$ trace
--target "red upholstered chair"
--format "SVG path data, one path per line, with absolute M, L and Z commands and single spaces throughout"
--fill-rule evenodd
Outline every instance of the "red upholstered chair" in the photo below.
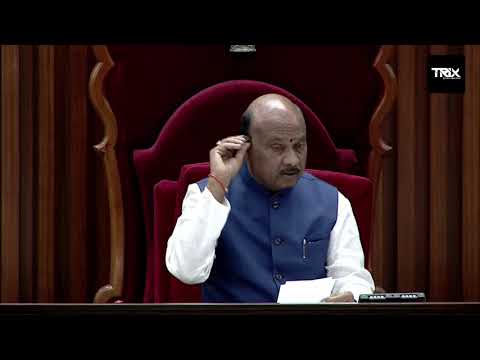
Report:
M 208 156 L 208 151 L 218 138 L 238 133 L 240 116 L 251 101 L 262 94 L 271 93 L 279 93 L 297 103 L 304 113 L 307 123 L 308 141 L 312 150 L 309 155 L 308 163 L 319 168 L 334 169 L 341 171 L 347 171 L 352 169 L 356 162 L 355 153 L 351 150 L 337 149 L 320 121 L 307 105 L 285 90 L 272 85 L 256 81 L 240 80 L 221 83 L 210 87 L 200 92 L 179 107 L 166 124 L 153 146 L 148 149 L 134 151 L 134 162 L 136 167 L 141 193 L 143 197 L 143 212 L 146 229 L 147 249 L 147 272 L 150 265 L 150 259 L 152 219 L 152 190 L 157 180 L 174 178 L 183 164 L 203 160 Z M 149 293 L 148 290 L 144 295 L 144 301 Z M 179 139 L 183 140 L 181 144 L 177 143 Z M 187 142 L 188 147 L 181 146 Z M 173 160 L 171 154 L 176 154 Z M 157 196 L 162 197 L 159 192 Z
M 238 133 L 240 115 L 250 101 L 267 92 L 276 92 L 287 96 L 301 107 L 307 119 L 309 150 L 308 168 L 368 176 L 375 186 L 378 173 L 380 156 L 386 149 L 380 135 L 380 124 L 393 100 L 392 81 L 386 62 L 392 48 L 373 45 L 320 46 L 313 44 L 258 44 L 256 54 L 238 56 L 228 52 L 228 47 L 221 44 L 164 44 L 132 46 L 125 45 L 93 46 L 97 63 L 91 74 L 90 87 L 90 98 L 98 116 L 104 122 L 105 136 L 97 148 L 103 154 L 109 201 L 111 260 L 110 281 L 96 293 L 95 302 L 104 302 L 120 299 L 127 302 L 138 302 L 152 298 L 153 288 L 147 288 L 156 280 L 146 281 L 145 273 L 156 260 L 150 253 L 153 248 L 154 187 L 162 180 L 174 181 L 157 186 L 155 202 L 168 204 L 183 164 L 208 162 L 208 151 L 219 138 Z M 168 218 L 170 209 L 166 207 L 165 214 L 157 215 Z
M 241 115 L 251 101 L 263 94 L 270 93 L 276 93 L 281 94 L 289 98 L 301 108 L 304 114 L 307 126 L 309 153 L 307 163 L 309 167 L 345 171 L 353 170 L 356 160 L 355 154 L 352 150 L 344 149 L 337 149 L 322 123 L 306 104 L 284 89 L 262 82 L 247 80 L 233 80 L 214 85 L 196 94 L 180 106 L 166 123 L 152 147 L 134 151 L 133 157 L 143 203 L 143 210 L 146 232 L 147 250 L 152 238 L 152 221 L 153 211 L 152 204 L 153 194 L 152 190 L 157 182 L 163 179 L 175 179 L 178 175 L 183 164 L 194 163 L 208 160 L 208 153 L 218 139 L 239 133 Z
M 156 271 L 155 269 L 165 269 L 165 251 L 166 249 L 164 241 L 149 241 L 147 249 L 146 277 L 145 282 L 144 302 L 168 302 L 169 298 L 168 296 L 169 286 L 171 279 L 167 271 Z M 154 187 L 154 204 L 158 204 L 154 216 L 154 223 L 162 225 L 155 228 L 154 235 L 154 239 L 168 239 L 173 230 L 176 218 L 175 213 L 178 187 L 176 181 L 162 180 Z
M 194 183 L 206 177 L 210 171 L 208 163 L 184 165 L 178 180 L 173 187 L 171 182 L 160 181 L 154 188 L 154 213 L 153 252 L 148 255 L 153 257 L 152 266 L 148 267 L 146 278 L 145 302 L 173 302 L 180 303 L 201 302 L 200 285 L 185 285 L 171 275 L 165 267 L 165 251 L 168 239 L 175 225 L 177 217 L 181 215 L 181 206 L 189 184 Z M 363 249 L 367 260 L 369 250 L 371 218 L 372 184 L 370 180 L 366 178 L 337 172 L 307 169 L 309 173 L 333 185 L 350 200 L 359 229 Z M 165 208 L 168 208 L 168 216 L 166 216 Z

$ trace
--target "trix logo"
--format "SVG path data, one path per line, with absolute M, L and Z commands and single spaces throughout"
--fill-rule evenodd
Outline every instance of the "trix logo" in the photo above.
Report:
M 457 69 L 452 68 L 438 67 L 434 67 L 430 69 L 435 72 L 434 73 L 435 78 L 441 77 L 439 78 L 455 79 L 459 79 L 461 78 L 459 72 L 460 72 L 460 68 L 455 68 Z

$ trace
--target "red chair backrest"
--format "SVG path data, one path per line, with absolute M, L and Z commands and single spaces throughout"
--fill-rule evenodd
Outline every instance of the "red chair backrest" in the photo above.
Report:
M 249 103 L 259 96 L 268 93 L 276 93 L 286 96 L 300 107 L 304 114 L 307 127 L 309 150 L 307 167 L 344 171 L 352 168 L 357 161 L 353 151 L 337 149 L 322 123 L 306 104 L 287 91 L 273 85 L 261 82 L 248 80 L 237 80 L 220 83 L 203 90 L 181 105 L 170 118 L 160 133 L 155 143 L 148 149 L 135 150 L 133 156 L 139 190 L 141 195 L 146 243 L 151 242 L 153 225 L 153 188 L 161 179 L 173 180 L 177 179 L 183 165 L 208 161 L 209 151 L 219 138 L 239 133 L 241 116 Z M 126 270 L 127 280 L 133 281 L 133 268 L 128 265 L 142 260 L 140 255 L 135 257 L 138 240 L 126 236 Z M 139 213 L 131 217 L 137 221 Z M 124 190 L 131 193 L 132 189 L 127 188 Z M 127 225 L 131 218 L 126 216 Z M 134 227 L 126 226 L 127 230 Z M 130 185 L 133 189 L 133 180 Z

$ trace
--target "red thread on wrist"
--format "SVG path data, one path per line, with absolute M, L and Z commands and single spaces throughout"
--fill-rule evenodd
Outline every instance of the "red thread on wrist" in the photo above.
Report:
M 211 173 L 207 176 L 213 178 L 215 180 L 220 184 L 223 189 L 225 193 L 228 193 L 228 189 L 216 176 Z

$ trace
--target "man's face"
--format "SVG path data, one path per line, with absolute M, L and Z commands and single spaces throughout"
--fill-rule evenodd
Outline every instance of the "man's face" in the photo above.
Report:
M 304 120 L 299 113 L 286 112 L 274 112 L 261 115 L 262 117 L 252 123 L 250 131 L 251 139 L 251 147 L 248 153 L 248 162 L 251 173 L 256 180 L 267 188 L 272 191 L 277 191 L 295 186 L 298 180 L 303 173 L 306 163 L 307 153 L 306 132 Z

